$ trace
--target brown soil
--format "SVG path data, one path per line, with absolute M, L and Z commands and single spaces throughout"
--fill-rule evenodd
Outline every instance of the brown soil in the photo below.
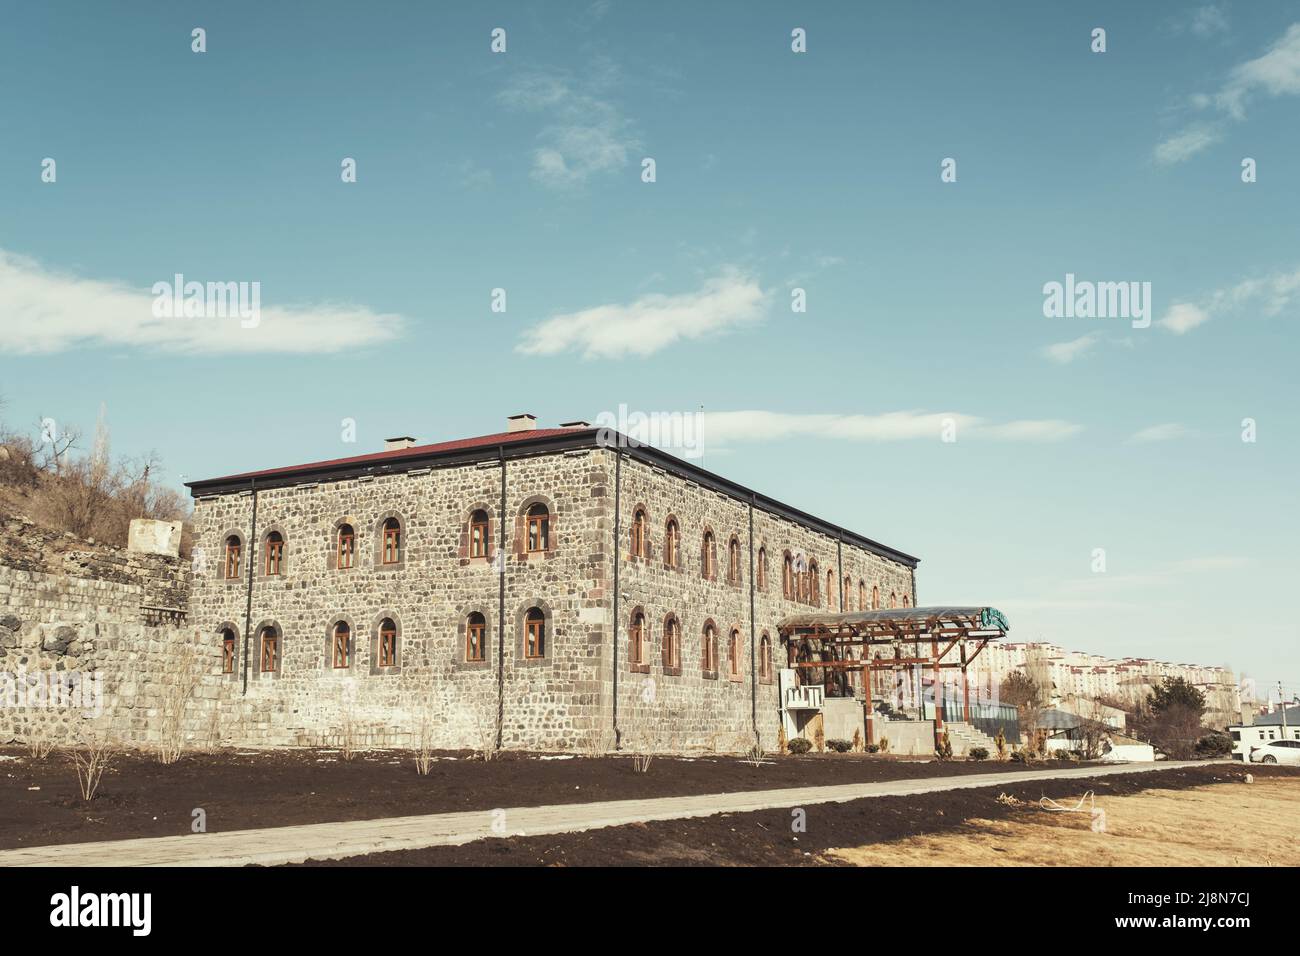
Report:
M 1173 791 L 1216 784 L 1244 794 L 1245 767 L 1221 763 L 1199 767 L 1103 777 L 1090 780 L 1056 780 L 898 797 L 883 797 L 807 806 L 805 832 L 792 832 L 792 812 L 787 809 L 640 824 L 550 836 L 487 839 L 459 846 L 384 853 L 332 861 L 308 861 L 308 866 L 764 866 L 848 864 L 850 860 L 830 853 L 838 848 L 880 844 L 908 849 L 902 841 L 922 835 L 944 834 L 944 846 L 953 837 L 1001 823 L 1017 824 L 1031 814 L 1038 820 L 1046 811 L 1028 809 L 1044 795 L 1064 801 L 1090 789 L 1107 800 L 1152 788 Z M 1279 778 L 1300 788 L 1300 770 L 1252 768 L 1257 783 Z M 951 860 L 892 852 L 888 865 L 947 864 Z M 1013 797 L 1019 805 L 998 798 Z
M 830 860 L 860 866 L 883 866 L 902 858 L 917 866 L 1196 866 L 1298 866 L 1300 856 L 1300 776 L 1287 779 L 1257 779 L 1251 787 L 1228 783 L 1188 790 L 1154 790 L 1127 796 L 1102 795 L 1094 803 L 1105 812 L 1103 832 L 1093 832 L 1088 813 L 1049 812 L 1033 807 L 1004 820 L 973 820 L 959 833 L 917 836 L 893 842 L 828 852 Z M 1073 807 L 1082 796 L 1081 792 L 1062 804 Z
M 172 766 L 163 766 L 148 754 L 126 753 L 116 758 L 92 804 L 82 803 L 71 759 L 57 752 L 42 760 L 33 760 L 24 750 L 0 747 L 0 848 L 190 833 L 193 809 L 204 809 L 208 832 L 528 805 L 541 805 L 935 777 L 1025 769 L 1018 763 L 929 761 L 849 754 L 832 754 L 771 758 L 757 768 L 736 757 L 655 758 L 646 774 L 634 773 L 630 757 L 554 757 L 509 753 L 487 763 L 467 754 L 442 754 L 428 777 L 417 776 L 409 754 L 393 752 L 363 753 L 348 763 L 335 751 L 300 750 L 245 753 L 188 754 Z

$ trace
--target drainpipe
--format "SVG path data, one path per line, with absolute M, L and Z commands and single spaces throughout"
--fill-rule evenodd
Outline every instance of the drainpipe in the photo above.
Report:
M 754 496 L 751 492 L 748 521 L 749 555 L 749 607 L 751 655 L 751 716 L 756 746 L 759 742 L 759 733 L 757 725 L 757 716 L 756 641 L 755 600 L 755 563 L 754 540 Z
M 506 462 L 504 456 L 504 446 L 499 446 L 498 452 L 501 469 L 501 480 L 499 522 L 499 542 L 498 551 L 500 563 L 499 580 L 498 621 L 498 695 L 496 747 L 499 751 L 503 745 L 504 696 L 504 634 L 505 590 L 507 559 L 506 546 Z
M 620 750 L 621 734 L 618 723 L 619 649 L 618 635 L 619 631 L 620 569 L 621 562 L 619 557 L 621 541 L 621 470 L 622 450 L 621 443 L 616 449 L 616 464 L 613 541 L 613 680 L 612 716 L 615 750 Z
M 254 575 L 254 563 L 257 558 L 258 549 L 256 544 L 257 524 L 257 492 L 255 478 L 249 480 L 252 494 L 252 512 L 250 537 L 246 557 L 248 564 L 248 581 L 246 595 L 246 603 L 241 696 L 246 696 L 248 683 L 248 659 L 251 636 L 251 606 Z M 283 649 L 277 649 L 279 653 Z

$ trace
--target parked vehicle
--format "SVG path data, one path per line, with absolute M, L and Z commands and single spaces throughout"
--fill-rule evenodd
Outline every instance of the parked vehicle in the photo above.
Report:
M 1300 765 L 1300 741 L 1294 740 L 1279 740 L 1265 743 L 1259 746 L 1252 746 L 1249 753 L 1249 761 L 1254 763 Z

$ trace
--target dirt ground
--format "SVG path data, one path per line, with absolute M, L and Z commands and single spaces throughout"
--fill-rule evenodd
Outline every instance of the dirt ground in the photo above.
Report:
M 1216 763 L 1197 767 L 1101 777 L 1090 780 L 1045 780 L 994 787 L 813 805 L 804 808 L 803 829 L 796 829 L 790 808 L 639 824 L 564 834 L 486 839 L 462 845 L 373 854 L 334 861 L 308 861 L 307 866 L 779 866 L 851 865 L 848 860 L 832 854 L 841 848 L 877 844 L 889 848 L 888 866 L 947 865 L 947 861 L 900 853 L 898 849 L 908 839 L 930 836 L 945 844 L 967 832 L 975 821 L 1021 825 L 1022 819 L 1038 819 L 1027 808 L 1045 795 L 1063 802 L 1090 788 L 1109 802 L 1152 788 L 1190 798 L 1201 791 L 1192 788 L 1221 786 L 1225 793 L 1245 791 L 1265 780 L 1281 780 L 1293 786 L 1289 812 L 1294 816 L 1296 795 L 1300 795 L 1300 770 L 1289 768 L 1253 768 L 1255 784 L 1241 783 L 1247 771 L 1241 764 Z M 995 853 L 998 864 L 1013 862 Z
M 826 855 L 829 861 L 861 866 L 891 865 L 901 859 L 918 866 L 1300 866 L 1300 777 L 1281 779 L 1256 777 L 1254 784 L 1226 783 L 1189 790 L 1155 790 L 1131 795 L 1095 797 L 1095 806 L 1105 810 L 1105 832 L 1093 832 L 1090 813 L 1054 812 L 1033 806 L 1005 820 L 972 819 L 959 832 L 915 837 L 849 849 L 831 849 Z M 1078 791 L 1059 803 L 1073 808 L 1084 797 Z
M 335 750 L 191 753 L 167 767 L 148 754 L 132 751 L 118 755 L 105 777 L 98 797 L 89 805 L 81 801 L 71 760 L 60 752 L 36 761 L 23 749 L 0 747 L 0 848 L 190 833 L 193 809 L 205 810 L 208 832 L 529 805 L 540 805 L 934 777 L 1026 769 L 1018 763 L 913 760 L 857 754 L 832 754 L 774 757 L 755 767 L 738 757 L 654 758 L 647 773 L 636 773 L 629 757 L 521 754 L 509 752 L 487 763 L 466 753 L 441 753 L 428 777 L 417 776 L 410 754 L 389 751 L 359 754 L 349 763 Z

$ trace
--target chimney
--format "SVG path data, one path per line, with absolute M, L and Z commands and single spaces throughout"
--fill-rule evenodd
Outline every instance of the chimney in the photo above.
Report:
M 507 432 L 510 433 L 535 430 L 536 426 L 536 416 L 528 413 L 521 413 L 515 415 L 509 416 L 507 420 Z
M 398 450 L 413 447 L 416 443 L 416 438 L 409 436 L 385 438 L 385 451 Z
M 590 428 L 591 426 L 590 422 L 579 420 L 565 422 L 560 424 L 560 428 Z

